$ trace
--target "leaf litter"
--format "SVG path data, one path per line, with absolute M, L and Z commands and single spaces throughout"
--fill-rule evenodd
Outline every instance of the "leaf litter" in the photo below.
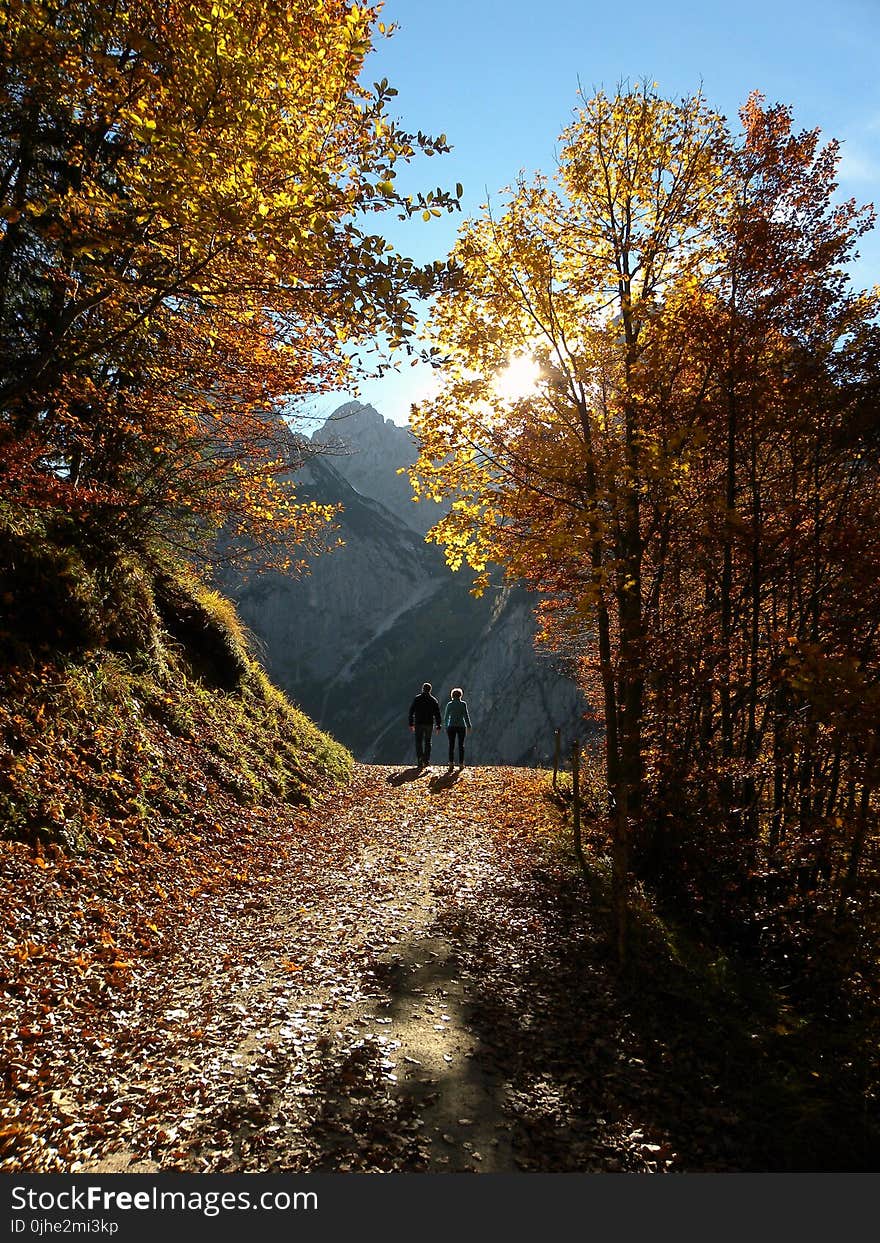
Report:
M 352 782 L 311 809 L 245 813 L 231 804 L 222 824 L 178 824 L 152 842 L 119 843 L 109 852 L 87 858 L 6 845 L 3 886 L 8 974 L 2 993 L 6 1088 L 0 1121 L 0 1169 L 33 1171 L 172 1170 L 193 1172 L 422 1171 L 657 1171 L 760 1168 L 762 1134 L 740 1110 L 735 1089 L 744 1069 L 709 1048 L 713 1033 L 695 1049 L 629 995 L 610 963 L 607 942 L 564 853 L 550 842 L 560 823 L 538 773 L 523 769 L 476 769 L 455 783 L 380 766 L 358 765 Z

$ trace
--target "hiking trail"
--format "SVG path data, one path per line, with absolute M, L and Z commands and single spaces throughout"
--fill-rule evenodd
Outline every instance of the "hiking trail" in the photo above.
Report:
M 41 1081 L 28 1080 L 18 1168 L 91 1172 L 429 1172 L 726 1170 L 748 1167 L 753 1131 L 725 1100 L 726 1088 L 747 1078 L 711 1025 L 698 1041 L 672 1017 L 686 1017 L 683 1000 L 654 982 L 650 1005 L 623 989 L 579 876 L 559 841 L 560 813 L 547 796 L 547 774 L 522 768 L 413 769 L 358 764 L 351 782 L 313 807 L 234 829 L 230 859 L 251 831 L 257 852 L 239 874 L 227 865 L 197 895 L 164 951 L 112 973 L 90 1016 L 74 998 L 63 998 L 41 1035 Z M 35 899 L 34 936 L 40 919 L 57 942 L 67 918 L 57 904 Z

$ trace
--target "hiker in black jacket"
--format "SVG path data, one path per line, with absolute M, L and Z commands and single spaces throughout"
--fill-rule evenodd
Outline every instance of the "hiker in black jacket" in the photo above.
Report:
M 428 766 L 431 754 L 432 728 L 440 733 L 441 723 L 439 703 L 431 693 L 432 688 L 431 683 L 427 682 L 422 685 L 421 693 L 414 698 L 409 710 L 409 728 L 415 735 L 416 754 L 419 771 Z

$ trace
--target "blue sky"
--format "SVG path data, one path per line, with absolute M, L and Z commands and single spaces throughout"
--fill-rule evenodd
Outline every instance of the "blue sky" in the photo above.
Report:
M 407 128 L 446 135 L 455 150 L 446 157 L 423 160 L 406 176 L 407 188 L 464 185 L 463 215 L 402 226 L 388 220 L 386 234 L 420 262 L 446 256 L 462 219 L 515 178 L 520 170 L 552 172 L 558 135 L 571 118 L 579 88 L 613 90 L 621 79 L 657 81 L 660 92 L 674 98 L 702 87 L 708 103 L 732 119 L 752 89 L 793 108 L 796 128 L 820 128 L 825 136 L 844 142 L 839 191 L 846 197 L 880 203 L 880 0 L 740 0 L 733 4 L 707 0 L 600 0 L 385 0 L 383 19 L 400 27 L 390 40 L 380 40 L 366 67 L 369 82 L 386 77 L 399 91 L 394 112 Z M 410 403 L 422 393 L 426 376 L 403 360 L 398 375 L 362 384 L 360 396 L 396 422 L 406 424 Z M 853 279 L 865 287 L 880 281 L 880 228 L 863 240 Z M 350 394 L 323 396 L 314 413 L 327 415 Z

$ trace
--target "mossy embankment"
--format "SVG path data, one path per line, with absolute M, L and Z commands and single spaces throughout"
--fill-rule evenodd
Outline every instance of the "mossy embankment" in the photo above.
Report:
M 4 840 L 25 843 L 35 850 L 87 852 L 109 839 L 158 839 L 196 820 L 214 822 L 229 804 L 256 810 L 300 804 L 349 777 L 352 761 L 347 751 L 318 729 L 269 682 L 230 603 L 180 568 L 159 567 L 105 543 L 100 549 L 84 542 L 71 521 L 14 527 L 0 513 L 0 831 Z

